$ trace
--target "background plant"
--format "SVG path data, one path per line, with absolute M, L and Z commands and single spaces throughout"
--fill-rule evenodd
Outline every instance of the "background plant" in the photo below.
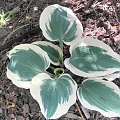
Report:
M 13 83 L 19 87 L 30 89 L 30 92 L 34 99 L 36 99 L 40 106 L 42 114 L 48 119 L 53 119 L 58 118 L 67 112 L 71 105 L 73 105 L 76 101 L 77 97 L 83 106 L 87 108 L 92 110 L 96 110 L 100 112 L 105 116 L 110 117 L 120 117 L 120 91 L 118 87 L 111 81 L 116 74 L 119 78 L 120 66 L 120 56 L 113 51 L 109 46 L 102 42 L 96 39 L 90 38 L 82 38 L 83 28 L 81 23 L 71 10 L 68 8 L 60 6 L 56 4 L 45 8 L 40 17 L 40 27 L 46 39 L 50 41 L 57 41 L 59 44 L 59 46 L 49 42 L 44 41 L 40 41 L 29 44 L 22 44 L 14 47 L 8 54 L 10 61 L 7 67 L 7 77 L 12 80 Z M 76 82 L 68 73 L 64 73 L 66 69 L 70 70 L 74 74 L 79 76 L 88 77 L 87 79 L 83 81 L 81 85 L 77 86 Z M 70 57 L 65 59 L 63 65 L 63 52 L 64 44 L 69 45 L 70 47 L 69 51 L 71 55 Z M 105 77 L 107 81 L 103 80 Z
M 2 10 L 0 14 L 0 28 L 1 28 L 6 25 L 9 20 L 10 20 L 12 15 L 17 11 L 17 8 L 14 8 L 13 10 L 6 12 L 5 12 Z

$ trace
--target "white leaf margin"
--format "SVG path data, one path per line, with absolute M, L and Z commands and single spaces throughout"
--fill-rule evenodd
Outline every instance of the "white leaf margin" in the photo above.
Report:
M 40 85 L 42 85 L 42 80 L 45 81 L 43 80 L 48 79 L 55 80 L 51 78 L 48 74 L 44 73 L 41 74 L 41 73 L 37 75 L 32 79 L 32 86 L 30 88 L 30 92 L 33 98 L 38 102 L 42 113 L 45 117 L 47 116 L 43 106 L 42 104 L 42 100 L 40 96 Z M 68 102 L 65 102 L 65 103 L 61 105 L 59 104 L 57 109 L 53 116 L 50 118 L 48 119 L 56 119 L 67 113 L 69 109 L 76 101 L 76 97 L 77 85 L 75 81 L 73 81 L 75 80 L 71 81 L 70 82 L 73 89 L 74 87 L 73 92 L 69 98 Z M 72 77 L 68 74 L 63 74 L 69 76 L 72 80 Z M 59 77 L 63 76 L 62 73 Z M 74 82 L 75 85 L 73 85 L 73 82 Z M 44 77 L 45 75 L 45 79 Z
M 102 110 L 99 108 L 95 106 L 88 103 L 83 97 L 81 98 L 79 94 L 79 92 L 77 89 L 77 94 L 78 98 L 81 103 L 85 108 L 93 110 L 98 111 L 103 115 L 106 117 L 120 117 L 120 114 L 114 113 L 116 112 L 111 111 L 105 112 L 107 111 Z M 92 81 L 94 79 L 97 79 L 93 81 L 95 81 L 99 82 L 105 85 L 110 88 L 117 94 L 120 96 L 120 90 L 117 85 L 112 82 L 103 80 L 99 78 L 94 78 L 93 79 L 92 78 L 89 78 L 85 80 L 84 79 L 83 83 L 91 79 L 92 79 Z
M 18 87 L 26 89 L 29 89 L 31 85 L 31 81 L 20 81 L 20 77 L 17 75 L 13 73 L 7 68 L 7 73 L 6 71 L 7 77 L 8 78 L 12 81 L 12 83 Z
M 112 50 L 108 45 L 101 41 L 97 39 L 86 37 L 87 38 L 82 38 L 78 41 L 80 42 L 77 42 L 71 45 L 69 51 L 72 56 L 72 51 L 76 50 L 74 49 L 80 46 L 93 46 L 101 48 L 107 51 L 106 54 L 107 54 L 113 57 L 114 59 L 115 57 L 117 61 L 120 62 L 120 55 L 119 55 Z M 92 77 L 105 76 L 113 73 L 117 71 L 120 71 L 120 68 L 113 68 L 105 69 L 107 70 L 103 72 L 99 71 L 94 72 L 90 73 L 88 73 L 84 72 L 79 69 L 78 69 L 71 64 L 69 63 L 69 59 L 71 58 L 66 58 L 64 62 L 65 65 L 67 69 L 68 69 L 73 73 L 76 75 L 86 77 Z
M 39 55 L 41 56 L 42 54 L 43 58 L 44 58 L 48 60 L 47 62 L 47 66 L 46 70 L 50 65 L 50 59 L 49 59 L 47 54 L 42 49 L 35 45 L 29 44 L 21 44 L 14 47 L 14 48 L 7 53 L 7 55 L 9 58 L 10 60 L 11 58 L 13 53 L 15 53 L 20 50 L 27 50 L 31 49 Z M 19 87 L 23 88 L 28 89 L 31 87 L 31 81 L 21 81 L 20 75 L 19 77 L 18 75 L 13 73 L 13 72 L 8 69 L 8 66 L 7 68 L 7 73 L 6 71 L 7 78 L 9 78 L 12 82 L 14 84 Z
M 106 79 L 109 81 L 113 81 L 117 78 L 120 78 L 120 71 L 116 72 L 112 74 L 105 76 L 102 77 Z
M 47 46 L 47 45 L 54 48 L 55 49 L 57 50 L 55 51 L 58 51 L 61 59 L 63 59 L 63 54 L 61 48 L 56 45 L 53 44 L 53 43 L 45 41 L 38 41 L 31 43 L 34 45 L 40 45 L 38 44 L 42 45 Z M 51 63 L 54 65 L 59 65 L 61 63 L 59 62 L 56 63 L 54 62 L 49 58 Z M 47 53 L 47 52 L 43 50 L 43 51 Z M 48 57 L 49 57 L 49 56 L 48 55 Z
M 83 33 L 83 28 L 82 24 L 76 16 L 72 11 L 72 10 L 66 7 L 61 6 L 57 4 L 53 4 L 55 5 L 50 5 L 44 9 L 42 13 L 41 14 L 39 21 L 39 24 L 45 38 L 51 41 L 53 41 L 53 40 L 48 34 L 47 33 L 45 29 L 46 27 L 46 22 L 48 26 L 49 29 L 49 23 L 48 25 L 49 21 L 50 19 L 51 21 L 51 13 L 57 8 L 62 7 L 62 9 L 66 11 L 69 19 L 72 21 L 74 21 L 75 20 L 77 24 L 77 31 L 76 32 L 77 38 L 81 38 Z M 70 42 L 66 42 L 63 40 L 66 45 L 71 45 L 76 41 L 79 39 L 74 39 L 74 40 Z M 54 40 L 55 42 L 56 41 L 58 40 Z

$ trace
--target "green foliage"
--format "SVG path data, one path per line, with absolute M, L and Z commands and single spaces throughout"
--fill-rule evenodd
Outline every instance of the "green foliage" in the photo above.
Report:
M 103 80 L 103 78 L 109 78 L 116 74 L 120 78 L 120 56 L 112 50 L 109 46 L 102 42 L 96 39 L 90 38 L 81 38 L 82 33 L 83 29 L 81 23 L 71 10 L 68 8 L 60 6 L 55 4 L 56 5 L 51 5 L 46 8 L 41 15 L 40 20 L 40 27 L 42 30 L 43 34 L 48 40 L 53 41 L 57 41 L 60 46 L 54 44 L 50 42 L 42 41 L 35 42 L 31 44 L 22 44 L 15 47 L 11 50 L 8 54 L 10 61 L 7 66 L 7 77 L 12 80 L 13 84 L 23 88 L 30 89 L 30 92 L 33 97 L 39 104 L 42 112 L 44 116 L 48 119 L 55 119 L 67 113 L 70 107 L 76 102 L 77 96 L 83 106 L 89 109 L 94 110 L 101 112 L 104 116 L 111 117 L 120 117 L 120 91 L 118 87 L 112 82 Z M 64 73 L 67 69 L 76 75 L 85 77 L 89 77 L 78 87 L 76 83 L 68 73 Z M 63 61 L 64 56 L 63 53 L 63 42 L 68 45 L 70 45 L 70 52 L 71 56 Z
M 119 115 L 120 113 L 120 109 L 119 111 L 120 105 L 120 97 L 118 93 L 117 94 L 115 90 L 114 92 L 112 87 L 114 86 L 117 87 L 114 84 L 107 81 L 101 80 L 102 79 L 96 80 L 89 79 L 85 81 L 81 84 L 81 86 L 78 90 L 78 95 L 81 102 L 81 103 L 85 105 L 84 106 L 88 105 L 84 102 L 86 101 L 88 102 L 90 107 L 92 108 L 90 109 L 96 110 L 95 107 L 97 107 L 98 111 L 100 111 L 103 115 L 107 116 L 112 117 L 112 112 L 116 114 L 117 115 Z M 111 110 L 111 115 L 110 113 Z
M 46 23 L 46 30 L 50 37 L 54 40 L 59 40 L 59 41 L 61 40 L 70 41 L 76 38 L 75 32 L 76 34 L 77 26 L 76 21 L 73 21 L 71 26 L 68 30 L 69 25 L 70 27 L 71 22 L 67 16 L 67 11 L 65 11 L 60 7 L 58 7 L 58 9 L 57 7 L 51 15 L 51 20 L 49 20 L 49 22 L 50 30 L 47 25 Z
M 0 28 L 7 24 L 7 22 L 10 20 L 12 13 L 13 15 L 13 11 L 9 11 L 5 13 L 4 12 L 3 10 L 0 15 Z

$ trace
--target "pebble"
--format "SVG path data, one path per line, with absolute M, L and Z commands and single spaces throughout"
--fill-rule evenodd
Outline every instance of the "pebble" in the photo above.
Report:
M 38 7 L 36 5 L 34 8 L 34 11 L 38 11 Z

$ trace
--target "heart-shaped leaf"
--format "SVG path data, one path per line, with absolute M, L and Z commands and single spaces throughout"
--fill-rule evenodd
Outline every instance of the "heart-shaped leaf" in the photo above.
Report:
M 51 41 L 61 41 L 61 40 L 68 45 L 72 44 L 73 41 L 77 39 L 75 38 L 79 38 L 81 37 L 83 32 L 83 28 L 81 22 L 79 20 L 72 11 L 68 8 L 60 6 L 61 5 L 53 4 L 55 5 L 51 5 L 45 8 L 40 17 L 40 28 L 42 29 L 43 33 L 43 34 L 46 38 L 47 39 Z
M 80 101 L 83 106 L 89 109 L 98 111 L 102 114 L 107 117 L 120 117 L 120 91 L 118 87 L 113 82 L 107 81 L 100 79 L 94 78 L 90 79 L 90 78 L 86 80 L 80 85 L 80 86 L 77 92 L 78 97 Z
M 10 60 L 10 61 L 7 66 L 7 77 L 13 81 L 13 83 L 19 87 L 28 88 L 30 87 L 30 81 L 31 81 L 33 77 L 42 72 L 46 72 L 44 71 L 49 67 L 50 63 L 50 61 L 46 53 L 47 52 L 45 52 L 37 46 L 36 45 L 26 44 L 23 44 L 19 45 L 15 47 L 10 51 L 9 50 L 8 56 Z
M 111 74 L 115 72 L 120 71 L 120 56 L 116 53 L 106 44 L 101 41 L 97 40 L 98 39 L 86 38 L 82 38 L 79 43 L 76 43 L 70 47 L 70 49 L 71 57 L 66 59 L 64 62 L 66 67 L 72 72 L 77 75 L 87 77 L 92 77 L 103 76 Z
M 36 99 L 40 106 L 41 110 L 41 111 L 45 117 L 45 118 L 50 119 L 54 119 L 58 118 L 63 115 L 66 114 L 70 106 L 74 104 L 76 101 L 76 95 L 77 85 L 71 77 L 70 75 L 66 74 L 62 74 L 57 78 L 51 78 L 48 74 L 42 73 L 40 74 L 39 74 L 32 79 L 32 85 L 30 89 L 31 95 L 32 95 L 34 99 Z
M 38 46 L 47 53 L 49 58 L 50 58 L 52 64 L 57 65 L 59 65 L 61 61 L 63 58 L 63 54 L 61 48 L 56 45 L 53 44 L 49 42 L 43 41 L 39 41 L 32 43 Z

